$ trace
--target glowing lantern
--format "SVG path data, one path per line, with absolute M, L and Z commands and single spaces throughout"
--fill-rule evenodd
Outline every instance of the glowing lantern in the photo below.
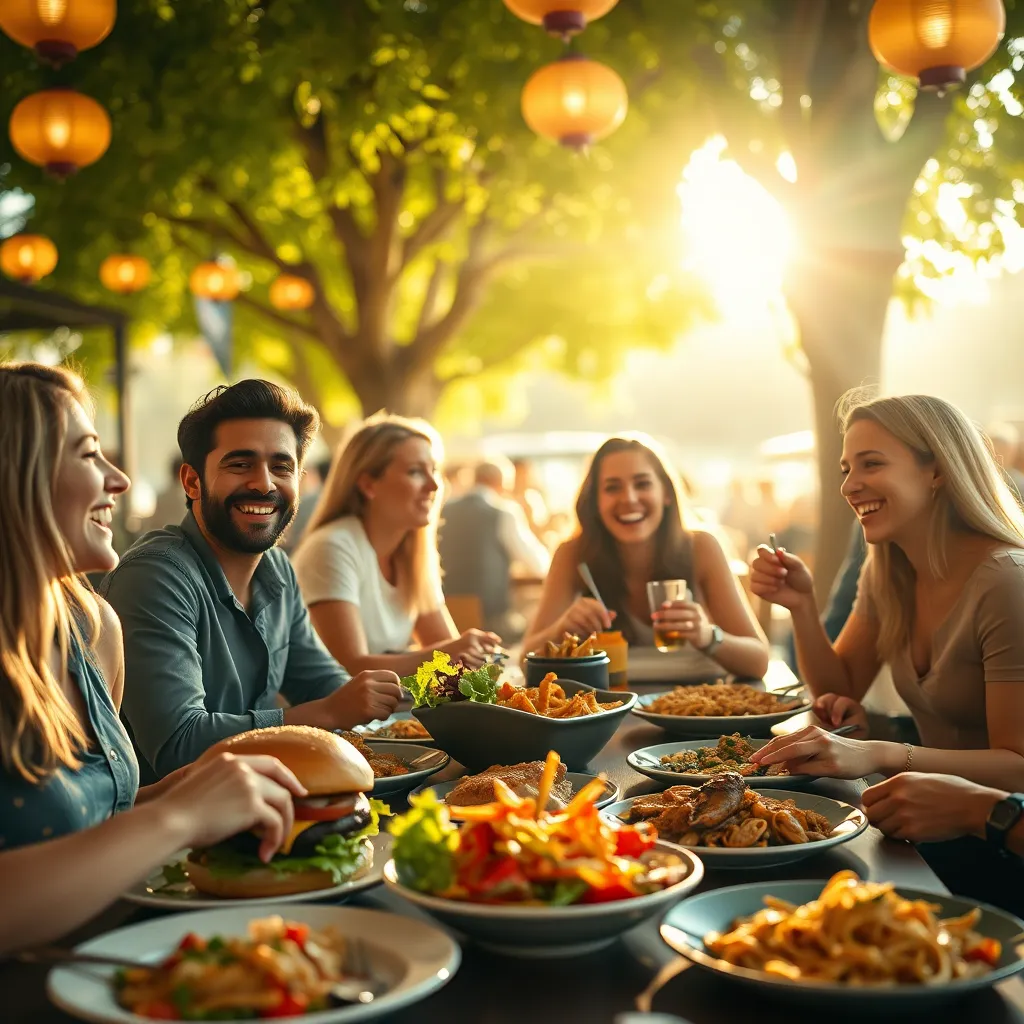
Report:
M 505 4 L 515 15 L 528 23 L 542 25 L 550 34 L 566 38 L 583 31 L 589 21 L 593 21 L 603 16 L 616 6 L 618 0 L 504 0 Z
M 1005 31 L 1006 17 L 1002 0 L 876 0 L 869 19 L 869 41 L 876 59 L 883 65 L 902 75 L 917 78 L 922 88 L 941 90 L 964 83 L 966 73 L 982 65 L 996 49 Z
M 236 267 L 231 263 L 224 261 L 208 261 L 198 265 L 193 271 L 190 277 L 190 289 L 195 296 L 215 301 L 230 301 L 237 297 L 240 290 L 240 276 Z
M 102 284 L 110 290 L 122 294 L 129 294 L 139 291 L 148 284 L 151 274 L 150 265 L 144 258 L 132 255 L 116 254 L 107 257 L 101 264 L 99 274 Z
M 560 60 L 536 71 L 528 81 L 522 93 L 522 113 L 529 127 L 541 136 L 553 139 L 568 147 L 580 149 L 611 134 L 624 121 L 628 108 L 628 96 L 625 84 L 614 70 L 576 54 L 568 54 Z
M 32 94 L 19 102 L 12 112 L 9 127 L 10 139 L 16 151 L 27 161 L 40 166 L 55 177 L 63 178 L 99 159 L 110 145 L 111 125 L 105 109 L 93 99 L 71 89 L 53 89 Z
M 50 239 L 43 236 L 24 234 L 10 237 L 0 244 L 0 267 L 7 276 L 22 283 L 31 284 L 50 274 L 57 264 L 57 249 Z
M 110 33 L 116 17 L 116 0 L 0 0 L 0 28 L 15 41 L 34 50 L 42 58 L 58 66 L 72 59 L 80 52 L 95 46 Z
M 308 309 L 314 301 L 314 290 L 312 285 L 305 279 L 292 275 L 282 274 L 271 284 L 269 296 L 271 304 L 276 308 L 283 311 Z

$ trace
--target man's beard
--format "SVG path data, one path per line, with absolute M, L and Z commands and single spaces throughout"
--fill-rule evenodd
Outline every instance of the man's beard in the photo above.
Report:
M 247 492 L 236 492 L 223 501 L 213 498 L 202 482 L 200 504 L 203 521 L 210 534 L 225 548 L 240 553 L 253 554 L 265 552 L 274 546 L 296 514 L 298 504 L 294 500 L 290 503 L 279 493 L 268 495 L 253 491 Z M 275 511 L 266 516 L 267 525 L 255 523 L 248 528 L 240 528 L 231 516 L 232 506 L 272 502 Z

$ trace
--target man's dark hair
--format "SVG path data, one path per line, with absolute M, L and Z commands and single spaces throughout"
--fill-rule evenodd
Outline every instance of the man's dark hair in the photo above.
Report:
M 320 418 L 315 408 L 304 402 L 296 390 L 259 379 L 246 379 L 230 386 L 220 385 L 195 402 L 179 424 L 177 439 L 183 462 L 191 466 L 202 479 L 206 458 L 214 448 L 216 428 L 223 422 L 240 419 L 272 419 L 281 421 L 291 426 L 295 434 L 299 465 L 320 428 Z

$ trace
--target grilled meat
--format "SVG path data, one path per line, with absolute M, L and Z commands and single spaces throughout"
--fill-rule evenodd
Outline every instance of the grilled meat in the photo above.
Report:
M 711 828 L 719 825 L 739 810 L 747 787 L 744 779 L 734 771 L 713 778 L 701 786 L 694 802 L 691 824 L 696 827 Z
M 494 799 L 494 779 L 502 779 L 519 797 L 536 797 L 544 769 L 544 761 L 532 761 L 509 766 L 495 765 L 476 775 L 462 779 L 446 796 L 445 803 L 454 806 L 464 806 L 491 803 Z M 566 778 L 566 769 L 564 763 L 559 763 L 551 790 L 551 796 L 563 808 L 572 799 L 572 785 Z M 561 809 L 549 798 L 548 809 Z

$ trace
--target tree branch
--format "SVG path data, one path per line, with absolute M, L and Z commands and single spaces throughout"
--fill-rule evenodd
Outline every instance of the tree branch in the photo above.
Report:
M 441 239 L 464 209 L 463 203 L 448 201 L 445 196 L 445 176 L 443 168 L 434 167 L 435 206 L 421 221 L 415 230 L 403 243 L 402 264 L 407 265 L 428 246 Z
M 419 337 L 433 318 L 440 287 L 448 266 L 442 260 L 436 260 L 431 276 L 426 289 L 418 320 L 415 337 Z
M 248 243 L 240 236 L 232 231 L 227 225 L 215 220 L 204 218 L 196 218 L 180 216 L 163 212 L 157 212 L 157 216 L 171 224 L 191 230 L 208 236 L 213 240 L 218 240 L 233 246 L 240 250 L 256 255 Z M 208 253 L 200 258 L 208 259 L 211 254 Z
M 227 198 L 212 179 L 205 177 L 199 179 L 199 186 L 207 193 L 226 205 L 244 229 L 250 241 L 245 247 L 251 252 L 276 265 L 283 270 L 292 270 L 292 265 L 281 259 L 272 245 L 256 221 L 238 200 Z
M 290 331 L 303 335 L 317 341 L 321 340 L 318 333 L 310 324 L 300 322 L 273 308 L 262 303 L 246 293 L 240 293 L 235 301 L 252 309 L 263 317 Z

